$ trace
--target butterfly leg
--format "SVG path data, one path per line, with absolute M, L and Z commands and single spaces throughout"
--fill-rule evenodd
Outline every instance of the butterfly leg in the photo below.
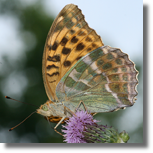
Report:
M 96 115 L 98 113 L 93 113 L 92 116 Z
M 67 116 L 63 116 L 62 118 L 57 124 L 54 128 L 55 132 L 56 132 L 61 135 L 63 136 L 60 132 L 56 130 L 57 128 L 63 121 L 66 117 Z
M 84 109 L 84 110 L 88 112 L 86 107 L 83 101 L 80 101 L 75 111 L 75 112 L 80 108 L 81 104 L 83 105 Z
M 63 136 L 60 132 L 56 130 L 57 128 L 64 120 L 68 115 L 68 113 L 72 115 L 72 116 L 75 115 L 73 112 L 66 107 L 64 107 L 64 112 L 65 116 L 62 117 L 62 118 L 57 124 L 54 128 L 55 132 L 56 132 L 61 135 Z

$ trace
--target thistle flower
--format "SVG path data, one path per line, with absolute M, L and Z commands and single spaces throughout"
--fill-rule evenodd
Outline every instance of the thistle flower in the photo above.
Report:
M 67 121 L 65 126 L 62 126 L 67 130 L 61 130 L 65 133 L 64 136 L 65 140 L 64 141 L 68 143 L 124 143 L 128 141 L 129 139 L 128 132 L 127 134 L 124 130 L 123 132 L 119 134 L 115 128 L 102 125 L 99 125 L 96 123 L 100 121 L 98 121 L 93 119 L 93 116 L 83 111 L 77 111 L 75 115 L 74 115 Z

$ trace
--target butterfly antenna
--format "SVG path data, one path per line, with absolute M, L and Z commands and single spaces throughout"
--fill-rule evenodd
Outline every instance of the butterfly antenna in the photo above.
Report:
M 5 96 L 6 99 L 10 99 L 18 102 L 26 104 L 37 107 L 38 109 L 39 106 L 33 104 L 25 103 L 27 102 L 22 102 L 18 100 L 12 98 L 8 96 Z
M 15 126 L 8 130 L 11 131 L 17 127 L 21 124 L 32 115 L 37 112 L 35 111 L 33 112 L 21 122 Z

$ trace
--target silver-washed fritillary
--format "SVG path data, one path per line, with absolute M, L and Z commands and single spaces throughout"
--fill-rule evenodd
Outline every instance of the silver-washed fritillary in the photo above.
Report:
M 135 88 L 138 83 L 137 78 L 137 72 L 133 62 L 129 60 L 128 55 L 124 53 L 119 49 L 104 45 L 99 35 L 92 29 L 88 25 L 84 18 L 84 16 L 79 8 L 76 5 L 70 4 L 64 7 L 54 21 L 48 34 L 44 50 L 43 57 L 43 61 L 42 70 L 44 83 L 45 87 L 49 100 L 45 104 L 41 105 L 37 112 L 38 113 L 46 117 L 49 121 L 54 122 L 58 122 L 55 128 L 61 123 L 65 120 L 69 118 L 75 111 L 81 100 L 89 112 L 91 113 L 110 112 L 125 108 L 133 105 L 137 94 L 137 92 Z

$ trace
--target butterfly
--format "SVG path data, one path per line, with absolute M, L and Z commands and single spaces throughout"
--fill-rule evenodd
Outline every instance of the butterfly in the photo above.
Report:
M 111 112 L 131 106 L 134 104 L 136 95 L 137 95 L 136 86 L 138 83 L 137 76 L 138 72 L 136 71 L 134 63 L 130 61 L 128 55 L 124 53 L 118 48 L 113 48 L 109 46 L 104 46 L 100 36 L 96 32 L 96 31 L 90 28 L 84 18 L 84 16 L 81 11 L 76 5 L 72 4 L 67 4 L 61 11 L 54 21 L 49 31 L 46 41 L 44 49 L 42 67 L 43 79 L 46 92 L 49 99 L 45 104 L 41 105 L 39 109 L 37 109 L 37 113 L 42 115 L 47 118 L 51 122 L 58 122 L 54 129 L 56 129 L 58 125 L 68 119 L 75 111 L 82 102 L 85 107 L 91 113 Z

